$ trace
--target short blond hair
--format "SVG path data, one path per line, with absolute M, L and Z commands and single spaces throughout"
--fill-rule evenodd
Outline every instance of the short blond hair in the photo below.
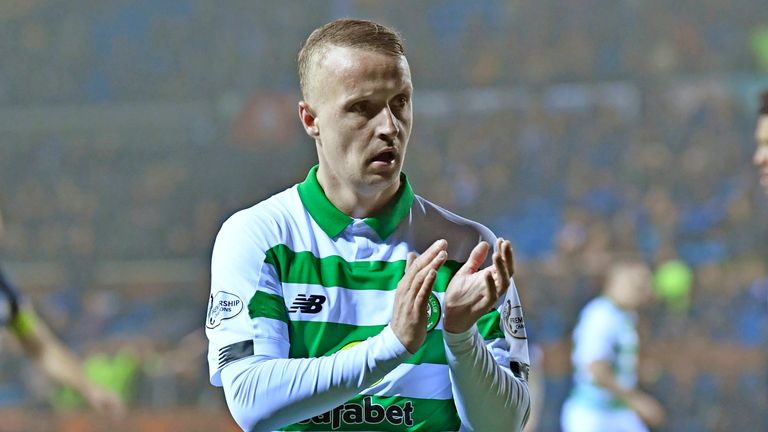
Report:
M 371 21 L 350 19 L 339 19 L 324 25 L 314 30 L 306 40 L 298 54 L 298 71 L 301 90 L 305 100 L 308 96 L 309 78 L 314 64 L 328 48 L 332 46 L 350 48 L 357 48 L 394 56 L 404 56 L 405 52 L 402 38 L 397 30 Z

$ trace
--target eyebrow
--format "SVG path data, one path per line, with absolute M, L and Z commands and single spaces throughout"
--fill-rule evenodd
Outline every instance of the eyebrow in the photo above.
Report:
M 348 98 L 344 99 L 343 104 L 345 106 L 353 104 L 359 101 L 371 98 L 376 92 L 368 91 L 360 94 L 353 95 Z M 399 92 L 395 93 L 395 96 L 402 94 L 406 94 L 410 97 L 413 93 L 413 85 L 406 85 L 401 88 Z

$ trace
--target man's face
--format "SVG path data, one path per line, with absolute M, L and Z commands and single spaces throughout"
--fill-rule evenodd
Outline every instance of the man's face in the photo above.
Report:
M 330 47 L 312 69 L 307 101 L 302 103 L 313 118 L 313 128 L 308 126 L 306 115 L 300 112 L 306 130 L 317 142 L 320 166 L 318 174 L 322 182 L 334 187 L 346 187 L 363 194 L 374 193 L 397 185 L 411 131 L 412 119 L 411 97 L 413 89 L 407 60 L 402 56 L 393 56 L 352 48 Z
M 758 120 L 755 136 L 757 144 L 757 147 L 753 157 L 753 163 L 758 169 L 758 173 L 760 177 L 760 183 L 767 195 L 768 193 L 768 115 L 761 115 Z
M 643 265 L 634 264 L 636 265 L 625 266 L 618 270 L 618 273 L 614 275 L 611 289 L 613 298 L 617 300 L 625 308 L 636 310 L 640 308 L 652 299 L 652 276 L 649 269 Z

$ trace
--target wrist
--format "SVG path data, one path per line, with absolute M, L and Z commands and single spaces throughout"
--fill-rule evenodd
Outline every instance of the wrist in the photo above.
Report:
M 414 354 L 406 346 L 399 338 L 394 331 L 390 323 L 390 325 L 386 326 L 379 335 L 382 341 L 382 345 L 392 357 L 399 358 L 407 358 Z
M 457 334 L 465 333 L 471 329 L 475 324 L 471 322 L 467 323 L 456 322 L 445 317 L 443 324 L 443 330 L 448 333 Z
M 456 345 L 463 344 L 472 339 L 477 332 L 477 328 L 474 324 L 467 329 L 459 332 L 455 332 L 448 330 L 450 329 L 443 328 L 443 335 L 445 342 L 451 345 Z

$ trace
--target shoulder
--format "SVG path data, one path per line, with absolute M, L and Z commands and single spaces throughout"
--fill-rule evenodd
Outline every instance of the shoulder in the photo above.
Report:
M 276 240 L 290 223 L 291 218 L 303 210 L 295 186 L 270 197 L 248 208 L 240 210 L 231 215 L 221 226 L 217 239 L 230 238 L 245 240 Z
M 295 219 L 301 217 L 304 211 L 296 190 L 294 186 L 248 208 L 238 211 L 229 217 L 222 225 L 216 237 L 213 252 L 215 262 L 217 257 L 229 257 L 233 254 L 251 256 L 261 255 L 273 246 L 285 242 L 286 237 L 290 236 L 291 227 L 296 227 Z
M 443 232 L 450 234 L 469 237 L 473 237 L 488 241 L 492 241 L 496 238 L 492 231 L 482 224 L 456 214 L 420 196 L 416 195 L 414 201 L 414 222 L 429 224 Z
M 616 307 L 611 301 L 606 298 L 601 296 L 594 299 L 587 303 L 582 310 L 580 320 L 593 325 L 609 325 L 621 318 Z
M 437 239 L 442 238 L 446 239 L 451 249 L 456 248 L 457 255 L 467 255 L 480 241 L 487 241 L 492 247 L 496 239 L 492 231 L 482 224 L 456 214 L 416 194 L 412 209 L 412 231 L 417 234 L 416 238 L 421 239 L 417 247 L 424 249 Z

